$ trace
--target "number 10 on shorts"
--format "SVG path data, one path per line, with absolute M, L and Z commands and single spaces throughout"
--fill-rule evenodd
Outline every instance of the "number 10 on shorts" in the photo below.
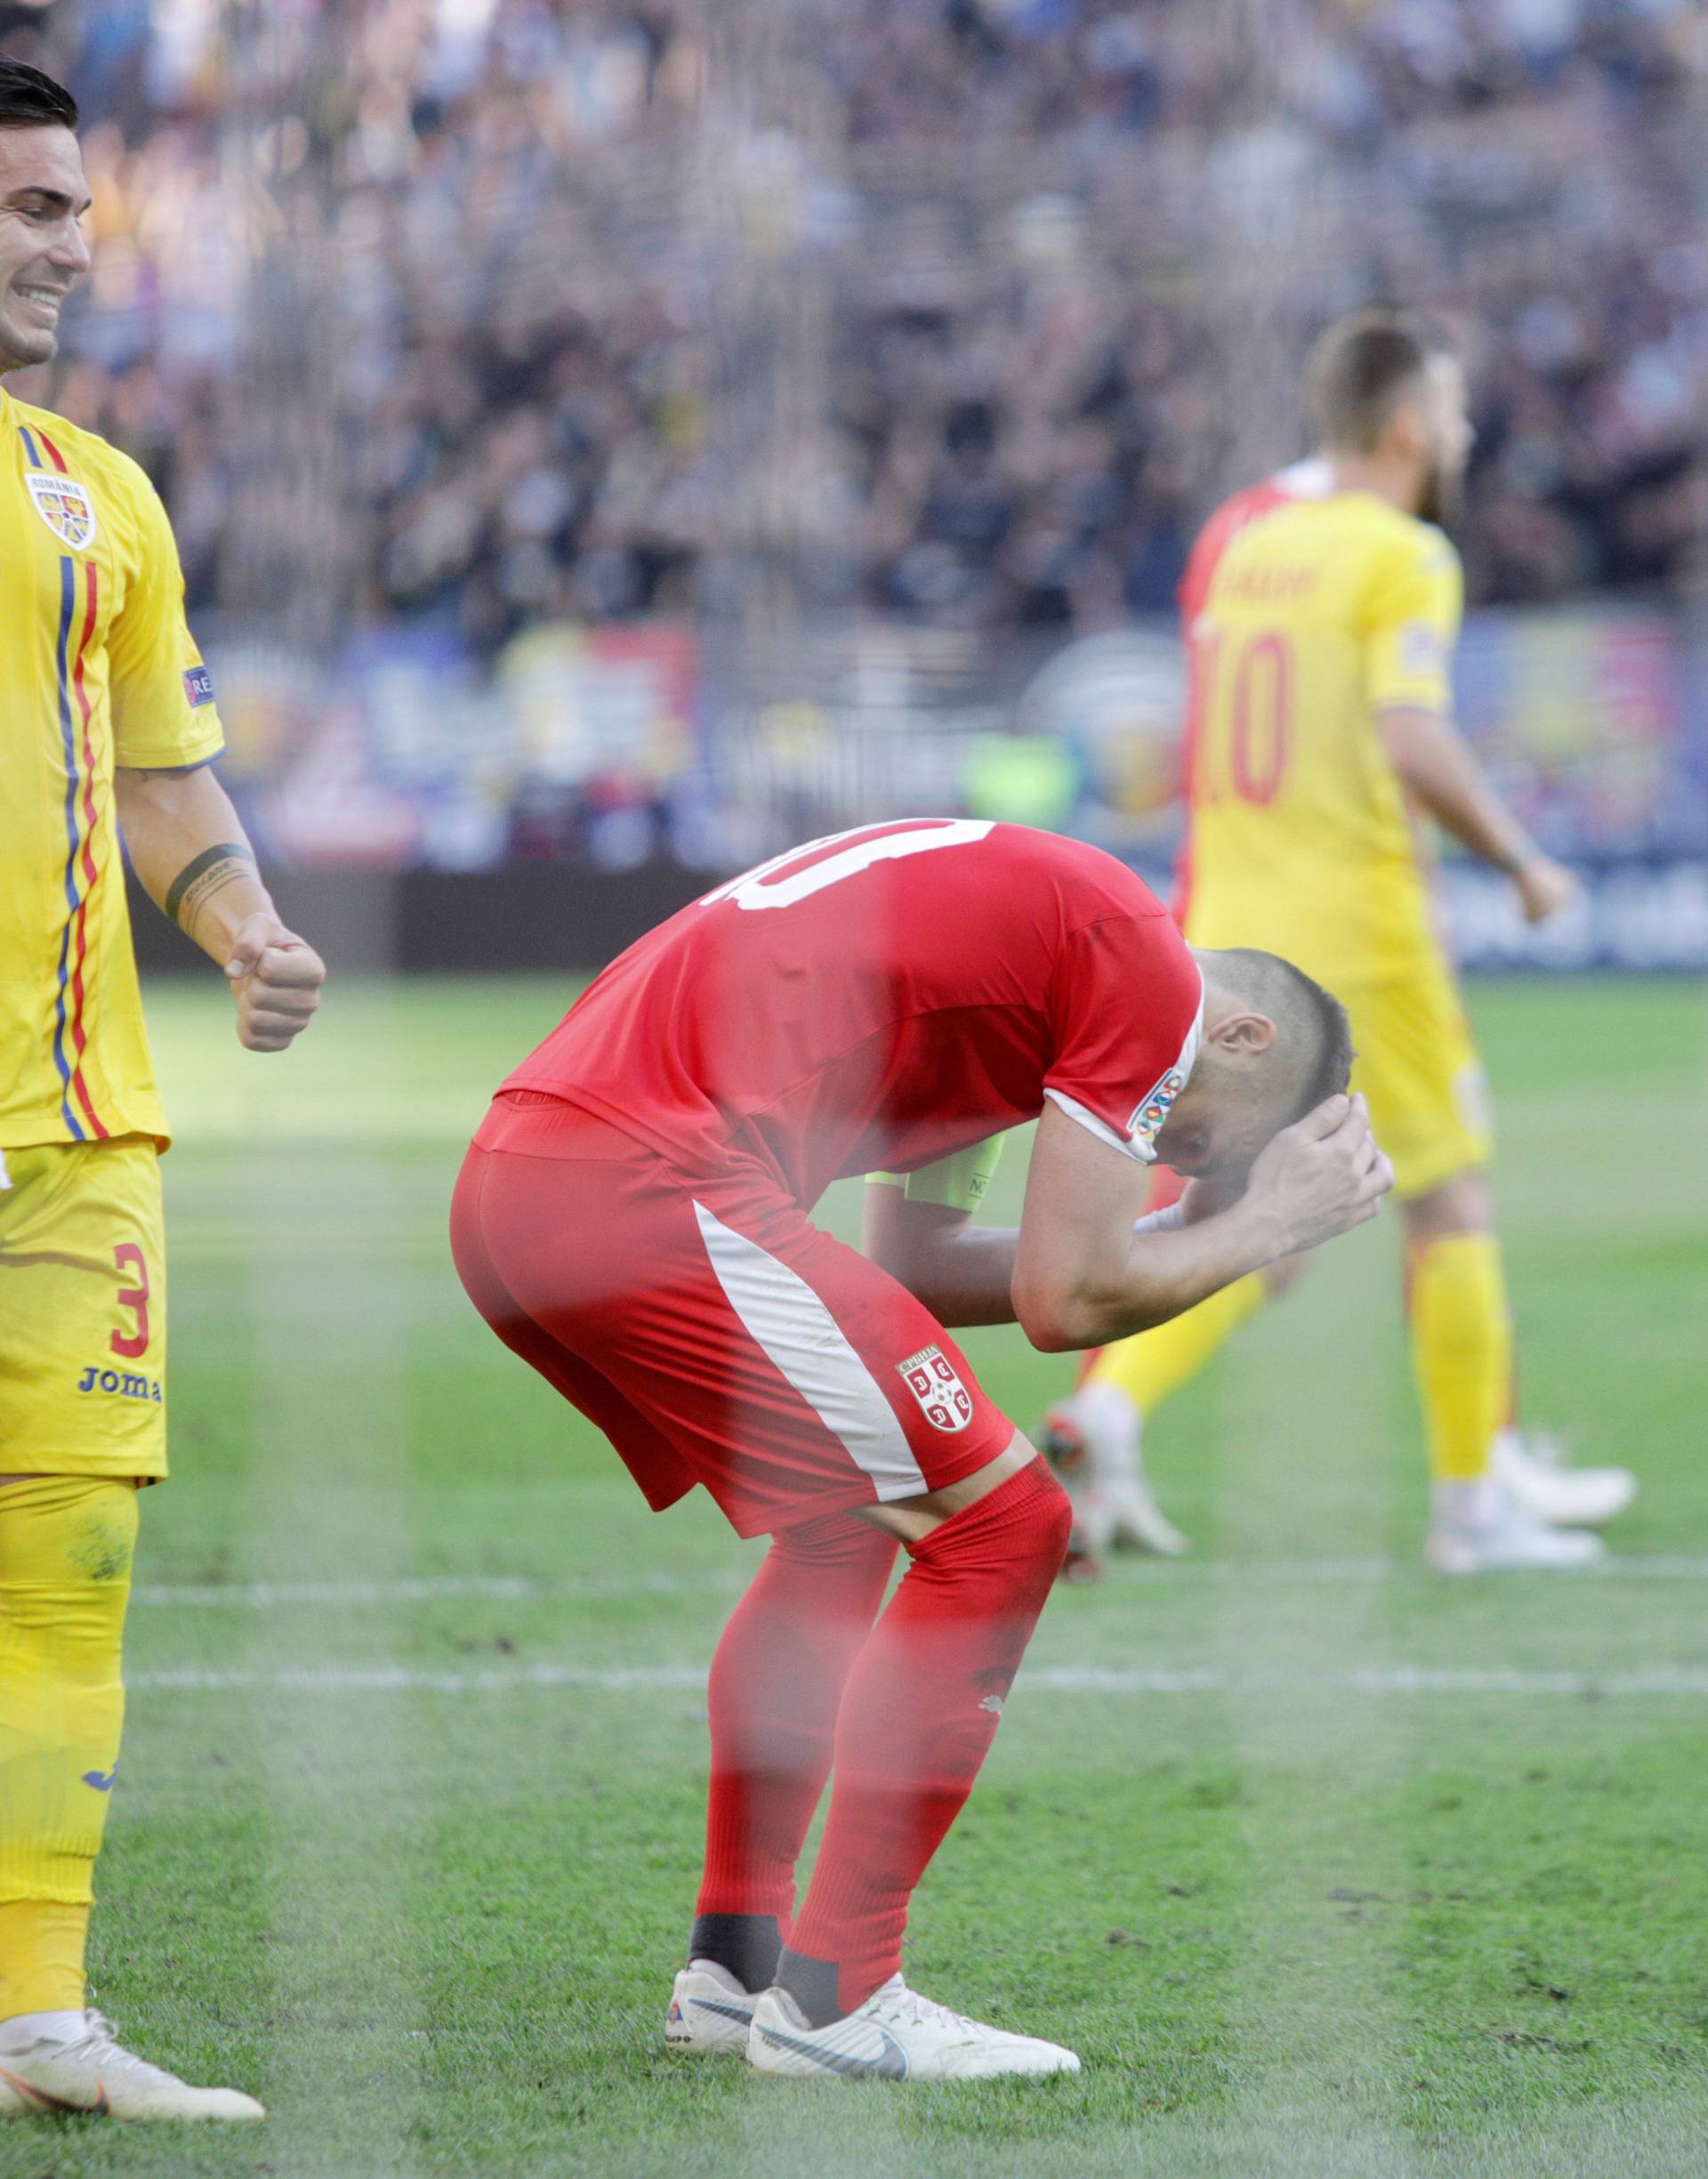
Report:
M 934 1343 L 896 1366 L 931 1424 L 941 1432 L 953 1432 L 964 1429 L 972 1418 L 973 1403 L 955 1368 Z

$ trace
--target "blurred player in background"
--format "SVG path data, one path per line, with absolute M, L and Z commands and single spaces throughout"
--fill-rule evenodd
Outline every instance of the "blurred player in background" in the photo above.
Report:
M 284 1050 L 316 1008 L 323 965 L 275 914 L 233 807 L 207 767 L 223 746 L 211 685 L 185 621 L 178 557 L 164 509 L 140 468 L 99 438 L 0 392 L 0 748 L 7 786 L 0 814 L 0 2116 L 93 2110 L 122 2118 L 259 2118 L 262 2106 L 236 2090 L 195 2088 L 124 2049 L 85 2001 L 85 1957 L 93 1868 L 117 1763 L 123 1704 L 120 1650 L 141 1488 L 166 1473 L 165 1261 L 158 1158 L 167 1142 L 141 1013 L 118 834 L 147 889 L 230 979 L 240 1039 L 250 1050 Z M 72 98 L 37 69 L 0 57 L 0 375 L 52 359 L 61 303 L 91 260 L 80 222 L 89 205 Z
M 1441 1571 L 1582 1567 L 1602 1553 L 1594 1528 L 1627 1505 L 1635 1487 L 1626 1471 L 1567 1469 L 1526 1445 L 1514 1425 L 1512 1332 L 1486 1173 L 1492 1148 L 1484 1076 L 1443 944 L 1414 825 L 1430 819 L 1514 882 L 1527 919 L 1545 920 L 1572 900 L 1575 885 L 1500 803 L 1453 722 L 1450 674 L 1461 610 L 1461 567 L 1439 524 L 1453 516 L 1471 440 L 1462 363 L 1427 326 L 1406 312 L 1375 308 L 1331 327 L 1309 361 L 1308 399 L 1320 455 L 1224 503 L 1197 538 L 1180 590 L 1189 673 L 1188 816 L 1176 910 L 1193 945 L 1270 947 L 1329 984 L 1347 1005 L 1374 1130 L 1394 1165 L 1406 1230 L 1406 1292 L 1433 1481 L 1428 1562 Z M 1099 1353 L 1077 1392 L 1046 1418 L 1043 1437 L 1076 1502 L 1076 1559 L 1089 1563 L 1110 1537 L 1170 1553 L 1184 1545 L 1148 1491 L 1139 1449 L 1145 1421 L 1290 1274 L 1283 1266 L 1238 1281 L 1167 1326 Z
M 1019 1320 L 1035 1344 L 1058 1352 L 1165 1318 L 1245 1272 L 1372 1216 L 1392 1178 L 1346 1085 L 1350 1049 L 1337 1003 L 1285 961 L 1247 950 L 1195 956 L 1162 907 L 1127 868 L 1097 850 L 1018 826 L 914 819 L 817 841 L 718 889 L 629 948 L 503 1086 L 466 1158 L 453 1207 L 452 1242 L 463 1285 L 495 1331 L 608 1436 L 656 1510 L 703 1484 L 741 1535 L 771 1534 L 772 1546 L 721 1638 L 708 1681 L 712 1763 L 704 1882 L 665 2034 L 684 2054 L 745 2054 L 762 2071 L 935 2079 L 1078 2070 L 1072 2052 L 971 2021 L 907 1989 L 899 1968 L 909 1898 L 971 1788 L 1068 1538 L 1068 1504 L 1030 1444 L 985 1394 L 946 1326 Z M 884 1186 L 868 1190 L 868 1255 L 837 1242 L 807 1215 L 830 1181 L 883 1164 L 913 1173 L 1032 1118 L 1039 1122 L 1021 1227 L 999 1232 Z M 1160 1157 L 1205 1185 L 1134 1233 L 1146 1165 Z M 794 1869 L 834 1761 L 824 1841 L 797 1917 Z M 898 1544 L 911 1565 L 879 1617 Z

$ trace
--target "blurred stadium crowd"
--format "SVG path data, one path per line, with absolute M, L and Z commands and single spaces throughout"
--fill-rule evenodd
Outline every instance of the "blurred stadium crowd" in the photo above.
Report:
M 295 576 L 244 537 L 289 533 L 340 626 L 436 617 L 488 656 L 536 619 L 601 622 L 729 603 L 779 581 L 809 605 L 864 604 L 968 630 L 1090 629 L 1167 608 L 1193 523 L 1214 495 L 1297 448 L 1290 403 L 1298 350 L 1324 316 L 1372 295 L 1431 304 L 1472 341 L 1480 433 L 1466 537 L 1473 596 L 1495 602 L 1700 589 L 1708 524 L 1708 247 L 1702 218 L 1701 141 L 1708 112 L 1708 17 L 1682 0 L 300 0 L 260 10 L 201 0 L 0 5 L 0 46 L 64 73 L 85 104 L 99 252 L 56 378 L 25 387 L 135 451 L 166 489 L 196 605 L 255 610 Z

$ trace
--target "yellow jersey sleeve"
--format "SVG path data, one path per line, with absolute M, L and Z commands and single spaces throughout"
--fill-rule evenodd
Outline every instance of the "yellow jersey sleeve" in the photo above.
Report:
M 1438 530 L 1421 523 L 1376 557 L 1366 597 L 1361 632 L 1366 694 L 1372 715 L 1402 707 L 1446 714 L 1452 710 L 1451 669 L 1462 609 L 1462 573 L 1454 545 Z
M 225 742 L 206 668 L 188 626 L 183 602 L 184 583 L 174 537 L 164 505 L 142 471 L 126 457 L 115 456 L 136 537 L 135 557 L 122 606 L 107 639 L 116 760 L 122 767 L 165 769 L 195 765 L 219 755 Z

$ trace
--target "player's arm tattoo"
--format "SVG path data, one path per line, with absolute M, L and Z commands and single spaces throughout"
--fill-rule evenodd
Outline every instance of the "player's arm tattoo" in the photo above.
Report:
M 221 843 L 205 849 L 181 870 L 169 887 L 163 906 L 165 916 L 187 932 L 197 911 L 217 892 L 238 878 L 256 874 L 255 857 L 244 843 Z

